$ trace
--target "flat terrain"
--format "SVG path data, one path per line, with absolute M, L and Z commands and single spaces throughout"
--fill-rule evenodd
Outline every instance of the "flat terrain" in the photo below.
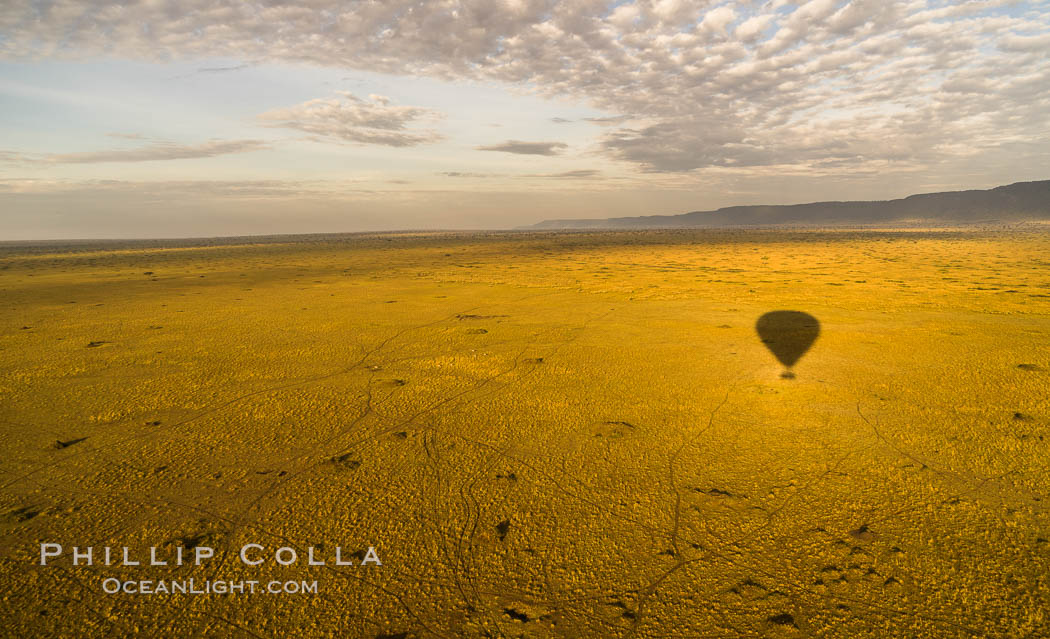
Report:
M 474 637 L 1046 637 L 1050 628 L 1050 231 L 909 229 L 368 235 L 237 242 L 5 245 L 0 252 L 0 634 L 7 636 Z M 318 580 L 317 594 L 141 595 L 103 593 L 107 579 Z M 755 333 L 756 319 L 771 310 L 800 310 L 819 319 L 822 333 L 788 378 Z M 150 548 L 213 546 L 217 557 L 201 566 L 72 566 L 72 546 L 129 547 L 141 560 Z M 383 566 L 278 565 L 271 552 L 281 546 L 360 556 L 373 545 Z M 253 541 L 271 553 L 261 566 L 243 566 L 235 553 Z M 61 543 L 68 552 L 45 567 L 37 565 L 42 542 Z

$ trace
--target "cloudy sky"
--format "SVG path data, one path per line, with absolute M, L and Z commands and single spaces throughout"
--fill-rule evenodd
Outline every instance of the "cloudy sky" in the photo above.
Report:
M 0 238 L 155 237 L 437 228 L 507 228 L 551 218 L 667 214 L 739 204 L 790 203 L 830 199 L 887 199 L 917 192 L 980 188 L 1050 176 L 1050 2 L 999 0 L 638 0 L 544 0 L 336 1 L 147 0 L 121 3 L 89 0 L 0 1 Z

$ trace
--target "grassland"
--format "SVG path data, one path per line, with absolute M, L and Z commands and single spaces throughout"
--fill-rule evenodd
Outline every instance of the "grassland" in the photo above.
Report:
M 5 246 L 0 251 L 0 573 L 4 636 L 285 637 L 1050 637 L 1050 234 L 1042 230 L 710 231 L 335 236 L 261 242 Z M 102 592 L 107 578 L 317 579 L 320 591 L 311 595 L 127 595 Z M 216 559 L 197 567 L 71 566 L 68 556 L 39 567 L 41 542 L 97 547 L 214 546 Z M 753 332 L 757 317 L 777 309 L 805 311 L 820 319 L 823 333 L 789 379 Z M 377 549 L 383 566 L 243 566 L 235 551 L 249 541 L 269 547 Z

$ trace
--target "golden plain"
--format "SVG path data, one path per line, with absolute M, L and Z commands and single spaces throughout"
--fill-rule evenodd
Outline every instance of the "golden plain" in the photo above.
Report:
M 399 234 L 177 242 L 9 245 L 0 248 L 0 562 L 5 636 L 462 637 L 1033 637 L 1050 635 L 1050 242 L 1045 230 L 945 229 Z M 755 331 L 756 319 L 775 310 L 803 311 L 820 321 L 820 334 L 788 378 Z M 313 593 L 108 593 L 104 580 L 189 580 L 317 583 Z M 213 548 L 211 560 L 164 566 L 106 564 L 97 558 L 104 548 L 170 557 L 176 549 Z M 72 565 L 73 546 L 96 548 L 93 565 Z M 65 554 L 41 566 L 41 543 L 61 544 Z M 360 561 L 371 548 L 382 562 L 333 562 L 335 548 Z M 299 560 L 288 565 L 273 561 L 277 548 L 292 548 Z

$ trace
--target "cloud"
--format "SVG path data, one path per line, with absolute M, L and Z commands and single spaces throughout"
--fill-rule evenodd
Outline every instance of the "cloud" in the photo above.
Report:
M 43 159 L 47 162 L 59 164 L 82 164 L 116 162 L 136 162 L 203 158 L 268 149 L 268 144 L 259 140 L 213 140 L 202 144 L 192 145 L 182 145 L 161 142 L 135 149 L 80 152 L 47 155 Z
M 603 126 L 620 124 L 629 120 L 633 117 L 629 115 L 619 115 L 617 116 L 595 117 L 584 118 L 585 121 Z
M 238 64 L 238 65 L 219 67 L 202 67 L 197 69 L 197 73 L 207 74 L 224 73 L 236 71 L 251 67 L 253 65 L 247 64 Z
M 581 179 L 594 178 L 600 176 L 601 172 L 597 170 L 588 170 L 572 170 L 563 172 L 542 174 L 530 174 L 522 177 L 535 178 L 568 179 Z
M 752 16 L 743 21 L 733 30 L 733 34 L 739 39 L 744 42 L 751 42 L 760 36 L 763 32 L 773 21 L 775 16 L 771 14 L 761 14 Z
M 499 174 L 472 172 L 449 171 L 445 172 L 439 172 L 438 175 L 455 178 L 485 178 L 500 177 Z
M 348 183 L 338 184 L 319 182 L 283 180 L 170 180 L 136 181 L 110 179 L 106 180 L 24 179 L 0 179 L 0 193 L 35 194 L 72 194 L 92 192 L 97 193 L 135 193 L 144 197 L 172 200 L 183 198 L 223 197 L 227 198 L 292 198 L 308 194 L 328 194 L 346 192 L 353 192 Z
M 213 140 L 199 144 L 183 145 L 169 142 L 159 142 L 146 146 L 133 149 L 121 149 L 51 154 L 29 154 L 10 151 L 0 151 L 0 162 L 33 166 L 52 164 L 83 164 L 156 161 L 203 158 L 270 149 L 268 143 L 258 140 Z M 124 137 L 130 139 L 139 139 L 126 134 L 108 134 L 114 137 Z
M 694 120 L 688 124 L 683 121 L 656 124 L 640 129 L 620 129 L 605 136 L 602 140 L 602 147 L 611 157 L 641 165 L 644 170 L 652 172 L 666 171 L 670 172 L 687 171 L 703 167 L 768 164 L 774 161 L 769 152 L 759 147 L 743 143 L 745 136 L 743 132 L 735 128 L 729 129 L 718 128 L 711 123 Z
M 736 13 L 732 7 L 723 5 L 709 11 L 704 16 L 698 27 L 701 31 L 702 30 L 717 34 L 726 34 L 726 27 L 736 18 Z
M 436 142 L 443 138 L 434 130 L 409 130 L 408 126 L 421 119 L 433 120 L 441 117 L 441 113 L 421 107 L 392 105 L 386 96 L 371 95 L 365 100 L 344 91 L 337 93 L 339 97 L 310 100 L 295 106 L 272 110 L 259 115 L 259 120 L 272 126 L 295 129 L 309 133 L 322 140 L 404 147 Z
M 1000 46 L 1004 51 L 1019 52 L 1046 52 L 1050 47 L 1050 32 L 1037 35 L 1031 35 L 1009 34 L 1004 36 L 1000 42 Z
M 976 162 L 1021 139 L 1044 149 L 1050 142 L 1050 61 L 1045 54 L 1050 31 L 1050 4 L 1036 0 L 811 0 L 760 2 L 753 0 L 640 0 L 612 5 L 606 0 L 446 0 L 428 3 L 407 0 L 361 3 L 314 0 L 307 6 L 287 0 L 247 3 L 231 0 L 160 0 L 116 5 L 104 0 L 68 0 L 52 3 L 13 0 L 0 4 L 0 57 L 11 59 L 105 56 L 153 60 L 223 58 L 251 64 L 298 63 L 408 75 L 496 82 L 530 88 L 545 96 L 573 99 L 608 113 L 630 113 L 633 117 L 603 132 L 597 148 L 609 157 L 654 172 L 688 172 L 708 168 L 786 166 L 802 168 L 835 164 L 858 169 L 894 163 L 935 168 L 955 160 L 957 149 L 977 149 Z M 268 124 L 303 130 L 322 139 L 406 147 L 437 140 L 435 131 L 408 128 L 425 116 L 416 109 L 347 97 L 313 101 L 263 115 Z M 505 144 L 485 149 L 548 155 L 562 147 L 509 147 Z
M 509 140 L 499 144 L 474 147 L 478 150 L 487 151 L 496 151 L 517 154 L 551 156 L 557 155 L 569 145 L 561 142 L 527 142 L 515 140 Z

